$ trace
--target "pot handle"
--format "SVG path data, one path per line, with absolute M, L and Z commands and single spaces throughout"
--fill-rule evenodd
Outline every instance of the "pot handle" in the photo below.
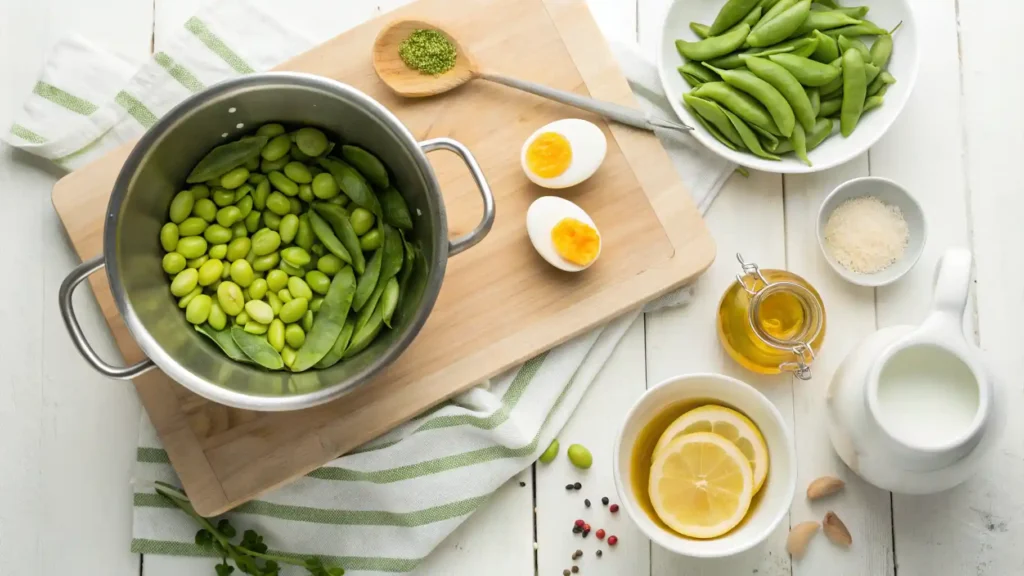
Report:
M 154 363 L 148 358 L 132 366 L 122 367 L 112 366 L 101 359 L 88 343 L 84 334 L 74 313 L 72 298 L 74 291 L 82 281 L 105 265 L 102 255 L 79 264 L 64 280 L 59 288 L 59 304 L 61 314 L 72 341 L 80 353 L 93 368 L 105 376 L 116 379 L 131 379 L 149 370 L 154 367 Z
M 493 194 L 480 167 L 475 158 L 466 146 L 456 140 L 442 137 L 423 141 L 418 143 L 425 154 L 440 149 L 451 151 L 461 157 L 469 169 L 477 185 L 483 199 L 484 205 L 483 218 L 474 230 L 449 242 L 449 258 L 479 243 L 489 232 L 494 222 L 495 216 L 495 203 Z

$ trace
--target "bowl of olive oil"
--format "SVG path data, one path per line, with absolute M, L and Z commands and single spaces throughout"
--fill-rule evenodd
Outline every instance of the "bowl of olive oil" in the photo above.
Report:
M 622 505 L 630 518 L 654 543 L 679 554 L 692 557 L 723 557 L 737 554 L 760 544 L 782 523 L 790 508 L 795 490 L 796 470 L 795 448 L 789 427 L 775 406 L 755 388 L 737 379 L 718 374 L 705 373 L 673 377 L 648 390 L 630 410 L 617 436 L 613 456 L 614 477 Z

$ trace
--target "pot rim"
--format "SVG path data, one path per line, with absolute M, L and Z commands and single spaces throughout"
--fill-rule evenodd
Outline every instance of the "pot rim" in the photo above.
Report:
M 164 373 L 193 392 L 217 403 L 241 409 L 264 411 L 285 411 L 312 407 L 331 401 L 364 384 L 400 356 L 420 332 L 436 302 L 445 273 L 450 248 L 446 212 L 437 177 L 421 146 L 405 125 L 391 112 L 378 101 L 352 86 L 327 77 L 297 72 L 266 72 L 247 75 L 215 84 L 179 103 L 148 129 L 129 154 L 115 181 L 107 208 L 103 236 L 103 257 L 110 289 L 119 312 L 133 338 L 143 352 Z M 380 356 L 362 370 L 345 380 L 308 393 L 282 396 L 266 396 L 242 393 L 198 377 L 185 369 L 158 344 L 137 316 L 122 286 L 117 253 L 117 225 L 120 210 L 137 171 L 158 142 L 198 106 L 236 91 L 264 87 L 269 84 L 281 84 L 304 87 L 329 93 L 337 97 L 354 100 L 386 125 L 409 151 L 425 178 L 428 191 L 438 197 L 437 243 L 420 304 L 404 331 Z

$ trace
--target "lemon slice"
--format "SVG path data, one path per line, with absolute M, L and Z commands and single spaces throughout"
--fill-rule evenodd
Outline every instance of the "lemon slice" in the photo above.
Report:
M 697 432 L 711 432 L 722 436 L 737 445 L 750 462 L 754 476 L 754 495 L 760 490 L 766 479 L 769 467 L 769 453 L 764 439 L 756 425 L 744 415 L 732 409 L 716 405 L 706 405 L 687 412 L 675 420 L 665 431 L 660 438 L 654 450 L 652 459 L 656 459 L 660 451 L 679 435 Z
M 706 432 L 680 435 L 670 442 L 659 452 L 652 465 L 649 486 L 649 493 L 653 507 L 663 522 L 683 536 L 702 539 L 714 538 L 727 533 L 742 521 L 749 509 L 754 492 L 753 474 L 749 461 L 736 445 L 722 436 Z

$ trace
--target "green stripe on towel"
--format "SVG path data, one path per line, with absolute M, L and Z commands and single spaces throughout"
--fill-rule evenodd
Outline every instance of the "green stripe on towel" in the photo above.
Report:
M 204 89 L 205 87 L 191 72 L 179 64 L 164 52 L 158 52 L 153 55 L 154 60 L 167 71 L 169 75 L 179 82 L 183 86 L 191 92 L 195 93 Z
M 41 144 L 47 141 L 43 136 L 39 135 L 25 127 L 18 124 L 13 124 L 10 129 L 10 133 L 24 140 L 34 144 Z
M 90 115 L 98 109 L 96 105 L 82 98 L 73 95 L 61 89 L 47 83 L 41 81 L 36 83 L 33 92 L 39 96 L 70 111 L 83 115 Z
M 115 96 L 115 102 L 124 108 L 128 113 L 145 128 L 149 128 L 157 122 L 157 117 L 140 101 L 133 96 L 122 90 Z
M 233 51 L 217 36 L 211 32 L 204 22 L 195 17 L 191 17 L 185 24 L 185 28 L 195 35 L 199 40 L 224 61 L 234 70 L 240 74 L 248 74 L 256 71 Z

